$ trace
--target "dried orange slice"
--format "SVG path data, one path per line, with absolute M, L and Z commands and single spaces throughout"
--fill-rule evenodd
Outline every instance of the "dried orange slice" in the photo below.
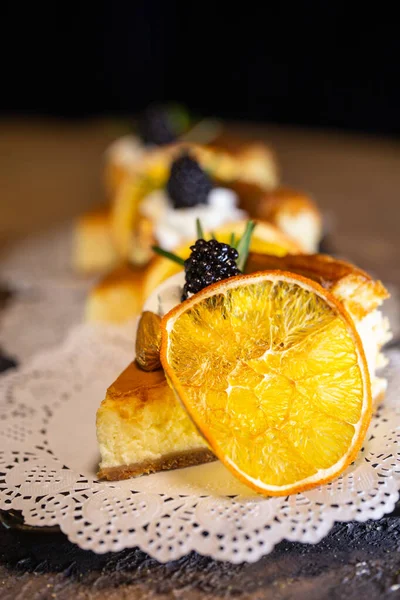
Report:
M 264 495 L 285 495 L 315 487 L 336 477 L 354 460 L 365 436 L 372 412 L 370 384 L 366 361 L 361 342 L 350 317 L 332 295 L 315 282 L 292 273 L 277 271 L 267 271 L 235 277 L 208 287 L 168 313 L 162 321 L 161 361 L 168 381 L 218 458 L 242 481 Z

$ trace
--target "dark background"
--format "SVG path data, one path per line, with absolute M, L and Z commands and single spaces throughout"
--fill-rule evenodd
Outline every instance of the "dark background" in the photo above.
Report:
M 243 1 L 238 4 L 161 1 L 135 2 L 91 2 L 87 0 L 80 3 L 39 3 L 7 2 L 1 10 L 0 39 L 2 55 L 2 74 L 0 82 L 0 109 L 3 114 L 50 115 L 71 118 L 112 114 L 123 115 L 135 113 L 152 101 L 181 101 L 199 114 L 241 119 L 396 134 L 400 134 L 400 38 L 397 18 L 389 8 L 393 3 L 379 3 L 372 6 L 356 2 L 289 2 L 257 4 Z

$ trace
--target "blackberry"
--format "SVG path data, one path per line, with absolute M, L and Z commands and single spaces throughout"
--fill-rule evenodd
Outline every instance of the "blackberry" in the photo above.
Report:
M 167 185 L 167 191 L 169 196 L 172 201 L 174 208 L 185 208 L 207 203 L 208 195 L 213 186 L 209 176 L 205 173 L 196 160 L 192 158 L 189 154 L 184 153 L 174 161 L 171 167 L 170 176 Z
M 174 142 L 177 137 L 174 127 L 167 109 L 157 105 L 151 105 L 142 114 L 138 124 L 138 132 L 145 144 L 162 145 L 168 144 Z
M 191 251 L 190 257 L 186 260 L 184 265 L 185 271 L 185 282 L 182 295 L 182 301 L 188 298 L 189 293 L 196 293 L 208 286 L 216 282 L 223 280 L 241 273 L 237 266 L 236 261 L 238 258 L 238 251 L 234 248 L 225 243 L 221 243 L 213 239 L 208 241 L 199 238 L 194 245 L 190 247 Z

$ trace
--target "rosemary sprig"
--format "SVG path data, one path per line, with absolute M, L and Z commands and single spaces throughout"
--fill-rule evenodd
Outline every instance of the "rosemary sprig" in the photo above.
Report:
M 157 254 L 174 262 L 175 262 L 183 267 L 185 262 L 184 259 L 173 253 L 165 250 L 157 246 L 152 246 L 152 250 Z
M 249 220 L 246 224 L 245 230 L 241 238 L 236 247 L 239 254 L 237 262 L 237 266 L 240 271 L 243 271 L 248 257 L 250 246 L 252 234 L 256 226 L 256 222 Z
M 204 232 L 202 227 L 201 222 L 199 218 L 196 218 L 196 225 L 197 239 L 204 239 Z
M 230 237 L 230 245 L 237 249 L 239 256 L 237 260 L 237 266 L 240 271 L 243 271 L 248 257 L 250 247 L 251 239 L 256 223 L 249 220 L 246 224 L 245 230 L 240 240 L 236 240 L 236 236 L 233 232 Z M 167 251 L 157 246 L 153 246 L 152 248 L 154 252 L 182 266 L 185 264 L 185 260 L 172 252 Z M 200 221 L 197 217 L 196 222 L 196 230 L 198 239 L 205 239 L 204 232 Z M 211 234 L 213 239 L 216 239 L 214 234 Z

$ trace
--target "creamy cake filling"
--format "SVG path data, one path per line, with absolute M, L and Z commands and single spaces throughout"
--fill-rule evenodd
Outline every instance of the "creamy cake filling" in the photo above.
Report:
M 102 458 L 100 468 L 104 469 L 126 465 L 141 465 L 145 462 L 155 465 L 161 458 L 173 454 L 185 453 L 207 449 L 207 445 L 195 428 L 183 407 L 175 399 L 172 392 L 168 395 L 167 383 L 160 411 L 160 403 L 149 401 L 145 403 L 135 402 L 128 406 L 124 404 L 122 416 L 118 410 L 105 412 L 99 422 L 97 434 Z M 140 420 L 136 417 L 140 413 Z
M 387 381 L 377 376 L 377 371 L 385 366 L 388 362 L 381 349 L 392 337 L 388 317 L 384 317 L 381 310 L 376 309 L 358 321 L 354 319 L 357 331 L 360 335 L 367 361 L 371 380 L 372 392 L 372 398 L 378 400 L 384 393 L 387 386 Z

